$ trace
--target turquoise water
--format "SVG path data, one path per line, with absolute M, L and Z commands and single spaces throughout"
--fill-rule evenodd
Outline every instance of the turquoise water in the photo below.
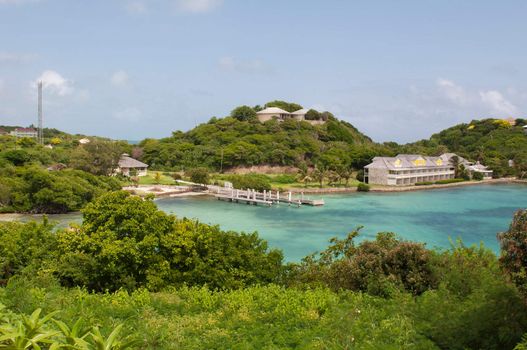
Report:
M 496 234 L 508 228 L 514 211 L 520 208 L 527 208 L 527 185 L 479 185 L 466 187 L 399 193 L 357 193 L 341 195 L 329 195 L 317 196 L 325 199 L 325 206 L 319 207 L 304 206 L 299 208 L 282 205 L 271 207 L 254 206 L 224 202 L 206 196 L 196 197 L 163 199 L 156 201 L 160 209 L 181 217 L 196 218 L 205 223 L 219 224 L 222 229 L 249 232 L 257 231 L 261 237 L 269 242 L 270 246 L 282 249 L 287 260 L 296 261 L 309 254 L 324 249 L 328 244 L 328 240 L 333 236 L 343 237 L 358 226 L 364 226 L 360 239 L 372 239 L 377 232 L 391 231 L 408 240 L 424 242 L 430 247 L 450 247 L 450 239 L 461 238 L 465 244 L 483 243 L 497 253 L 499 249 Z

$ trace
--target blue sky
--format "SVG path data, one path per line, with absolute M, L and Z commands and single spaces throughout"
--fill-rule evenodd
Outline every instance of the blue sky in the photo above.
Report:
M 455 124 L 485 117 L 525 117 L 527 109 L 527 1 L 443 0 L 387 1 L 123 0 L 0 0 L 0 124 L 28 124 L 36 122 L 36 80 L 43 79 L 45 86 L 44 116 L 46 125 L 70 132 L 130 139 L 168 136 L 173 130 L 187 130 L 213 116 L 223 117 L 240 104 L 257 105 L 277 98 L 332 112 L 378 141 L 406 142 L 428 137 L 433 133 Z

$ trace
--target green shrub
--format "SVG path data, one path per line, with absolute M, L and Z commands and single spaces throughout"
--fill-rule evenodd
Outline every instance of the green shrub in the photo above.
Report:
M 267 190 L 271 190 L 270 178 L 263 174 L 258 174 L 253 173 L 249 174 L 238 175 L 240 174 L 226 176 L 225 179 L 233 184 L 233 187 L 239 189 L 253 189 L 259 191 Z
M 357 191 L 362 192 L 368 192 L 370 190 L 370 186 L 367 184 L 363 183 L 359 183 L 357 186 Z
M 291 184 L 296 182 L 296 176 L 294 175 L 286 174 L 282 174 L 272 178 L 272 181 L 276 183 L 285 184 Z
M 435 181 L 435 184 L 445 184 L 456 183 L 466 181 L 465 179 L 461 178 L 455 178 L 453 179 L 447 179 Z
M 356 176 L 356 180 L 361 181 L 359 182 L 364 182 L 364 171 L 365 170 L 361 169 L 357 172 Z
M 435 183 L 431 181 L 426 181 L 424 182 L 419 182 L 415 183 L 415 186 L 419 186 L 432 185 Z
M 190 169 L 185 172 L 185 175 L 190 178 L 190 181 L 199 184 L 208 184 L 209 182 L 209 173 L 208 169 L 201 167 L 200 168 L 196 168 Z
M 205 225 L 193 220 L 184 219 L 180 220 L 163 212 L 151 201 L 132 196 L 126 192 L 120 191 L 103 195 L 83 209 L 83 221 L 80 227 L 61 231 L 57 233 L 58 244 L 56 250 L 57 259 L 55 272 L 63 284 L 69 286 L 82 286 L 98 291 L 124 289 L 131 290 L 141 287 L 147 287 L 153 291 L 171 285 L 207 285 L 213 288 L 224 289 L 239 288 L 247 285 L 274 282 L 281 272 L 282 255 L 280 251 L 268 249 L 267 243 L 259 238 L 257 234 L 241 234 L 223 231 L 217 226 Z
M 483 177 L 483 173 L 479 172 L 473 172 L 472 175 L 472 179 L 478 181 L 479 181 L 483 180 L 484 176 Z

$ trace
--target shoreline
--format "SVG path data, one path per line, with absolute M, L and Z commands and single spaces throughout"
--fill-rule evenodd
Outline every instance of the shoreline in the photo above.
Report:
M 446 184 L 437 184 L 418 186 L 388 186 L 370 185 L 370 192 L 384 193 L 418 191 L 478 185 L 489 184 L 523 184 L 527 185 L 527 180 L 521 180 L 514 178 L 501 178 L 499 179 L 493 179 L 477 181 L 468 181 Z M 157 199 L 166 198 L 186 197 L 208 195 L 213 195 L 213 193 L 207 191 L 201 192 L 194 192 L 190 187 L 186 186 L 160 185 L 141 185 L 138 187 L 123 187 L 124 190 L 140 195 L 144 195 L 153 194 Z M 340 188 L 283 188 L 279 192 L 290 192 L 294 194 L 332 194 L 353 193 L 358 192 L 356 187 L 342 187 Z

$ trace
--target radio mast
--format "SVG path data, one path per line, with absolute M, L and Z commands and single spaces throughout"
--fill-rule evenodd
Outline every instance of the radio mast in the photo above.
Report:
M 42 107 L 42 81 L 39 81 L 38 84 L 38 142 L 43 145 L 43 128 Z

